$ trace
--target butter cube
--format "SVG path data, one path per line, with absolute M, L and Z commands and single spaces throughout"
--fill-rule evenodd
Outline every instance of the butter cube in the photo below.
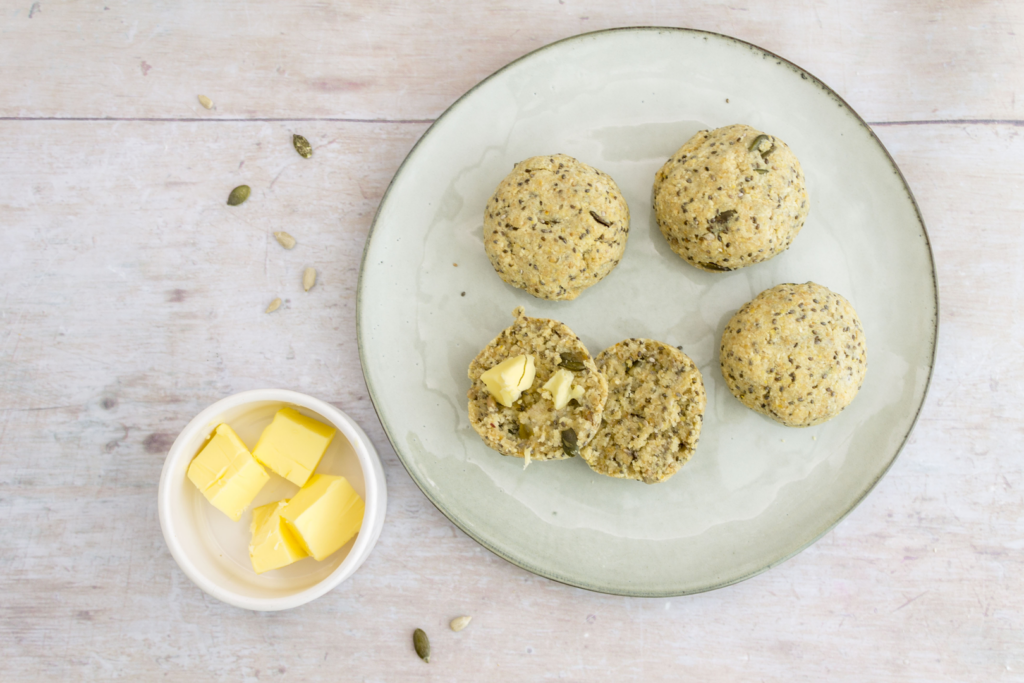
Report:
M 236 522 L 270 477 L 252 456 L 237 434 L 227 424 L 221 424 L 216 427 L 214 434 L 189 465 L 187 476 L 213 505 L 229 516 Z
M 481 377 L 488 391 L 498 402 L 507 407 L 511 407 L 514 402 L 519 399 L 523 392 L 531 387 L 534 381 L 536 372 L 535 365 L 535 358 L 531 355 L 521 355 L 508 359 L 484 372 Z
M 314 471 L 332 440 L 336 432 L 334 428 L 307 417 L 290 408 L 283 408 L 277 412 L 271 423 L 263 432 L 253 451 L 253 456 L 266 467 L 300 487 L 304 485 Z
M 584 393 L 584 389 L 580 386 L 571 386 L 575 377 L 573 373 L 566 369 L 558 369 L 542 387 L 542 393 L 552 400 L 556 409 L 561 409 L 565 407 L 571 399 L 580 399 Z
M 312 475 L 307 483 L 279 513 L 306 551 L 318 561 L 325 559 L 352 539 L 360 529 L 365 509 L 364 502 L 344 477 L 322 474 Z
M 257 574 L 286 566 L 308 556 L 308 554 L 281 518 L 280 511 L 290 502 L 286 499 L 255 508 L 251 525 L 252 538 L 249 547 L 249 554 L 252 565 Z

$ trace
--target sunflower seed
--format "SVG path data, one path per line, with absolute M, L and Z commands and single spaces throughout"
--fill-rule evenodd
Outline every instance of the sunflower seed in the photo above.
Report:
M 307 267 L 304 271 L 302 281 L 304 290 L 308 292 L 316 283 L 317 277 L 317 272 L 315 268 L 311 267 Z
M 241 204 L 249 198 L 251 190 L 249 186 L 245 185 L 240 185 L 232 190 L 226 203 L 231 206 L 236 206 Z
M 416 653 L 424 662 L 429 663 L 430 653 L 430 644 L 426 633 L 421 629 L 417 628 L 414 632 L 413 637 L 413 642 Z
M 273 232 L 275 238 L 283 248 L 291 250 L 296 244 L 296 240 L 288 233 L 283 231 Z
M 265 311 L 265 313 L 270 313 L 276 311 L 281 305 L 283 301 L 279 298 L 275 298 L 268 306 Z
M 297 134 L 293 134 L 293 145 L 298 154 L 305 158 L 311 158 L 313 151 L 311 145 L 307 139 L 301 135 Z
M 198 101 L 205 109 L 209 110 L 213 108 L 213 101 L 208 97 L 204 95 L 198 95 Z
M 454 619 L 450 622 L 450 627 L 452 631 L 458 632 L 462 630 L 468 626 L 472 618 L 471 616 L 461 616 Z

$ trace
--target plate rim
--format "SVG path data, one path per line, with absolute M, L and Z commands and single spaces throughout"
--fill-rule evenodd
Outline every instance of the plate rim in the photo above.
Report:
M 916 198 L 902 171 L 889 151 L 873 129 L 851 105 L 823 81 L 802 67 L 787 59 L 751 42 L 717 32 L 685 27 L 645 26 L 641 25 L 604 29 L 572 35 L 534 49 L 509 62 L 475 84 L 447 107 L 423 133 L 409 151 L 394 174 L 381 198 L 367 234 L 360 263 L 356 295 L 356 335 L 362 374 L 373 408 L 389 442 L 406 472 L 432 505 L 459 529 L 477 543 L 495 555 L 512 564 L 536 575 L 565 585 L 597 593 L 630 597 L 664 598 L 698 594 L 727 587 L 748 580 L 785 562 L 813 545 L 840 523 L 862 503 L 889 471 L 901 454 L 916 426 L 929 394 L 934 373 L 938 346 L 940 318 L 940 298 L 934 253 L 925 221 Z M 397 180 L 423 141 L 427 139 L 433 129 L 480 87 L 514 66 L 539 53 L 570 43 L 609 34 L 626 32 L 643 33 L 649 32 L 681 34 L 716 38 L 741 45 L 775 59 L 813 82 L 849 112 L 882 151 L 906 192 L 918 221 L 928 254 L 934 298 L 934 318 L 929 341 L 931 349 L 926 380 L 919 404 L 902 440 L 890 460 L 850 506 L 810 535 L 809 539 L 758 569 L 695 589 L 669 590 L 632 590 L 627 587 L 616 589 L 571 579 L 551 570 L 536 566 L 501 550 L 471 531 L 434 498 L 429 487 L 411 469 L 381 411 L 380 400 L 368 375 L 366 359 L 367 350 L 363 334 L 363 316 L 364 275 L 370 246 L 383 210 Z

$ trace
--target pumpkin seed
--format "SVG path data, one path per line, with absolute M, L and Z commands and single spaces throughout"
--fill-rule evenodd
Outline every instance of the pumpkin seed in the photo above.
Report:
M 204 95 L 198 95 L 198 101 L 204 108 L 208 110 L 212 109 L 213 105 L 213 101 L 208 97 Z
M 279 298 L 275 298 L 268 306 L 265 311 L 265 313 L 270 313 L 276 311 L 281 305 L 283 301 Z
M 586 367 L 584 360 L 586 360 L 579 354 L 568 352 L 560 353 L 561 361 L 558 365 L 572 371 L 578 372 L 584 370 Z
M 765 152 L 761 152 L 759 146 L 765 140 L 771 141 L 771 137 L 765 134 L 759 134 L 754 140 L 750 146 L 748 151 L 755 151 L 759 153 L 764 161 L 767 161 L 768 157 L 775 148 L 776 146 L 774 142 L 772 142 L 772 146 Z
M 424 662 L 429 663 L 430 653 L 430 644 L 426 633 L 421 629 L 417 628 L 414 632 L 413 637 L 413 642 L 416 653 Z
M 298 134 L 293 134 L 293 145 L 298 154 L 304 158 L 311 158 L 313 151 L 311 145 L 307 139 L 303 136 Z
M 308 267 L 304 270 L 302 282 L 304 290 L 308 292 L 316 283 L 317 277 L 317 272 L 315 268 L 311 267 Z
M 588 211 L 592 217 L 596 221 L 601 224 L 607 227 L 611 227 L 611 222 L 593 210 Z
M 275 238 L 283 248 L 291 250 L 296 244 L 296 240 L 289 233 L 281 231 L 273 233 Z
M 578 445 L 577 436 L 574 430 L 572 428 L 561 431 L 562 448 L 564 453 L 570 457 L 577 457 L 580 453 Z
M 729 209 L 716 215 L 714 218 L 709 221 L 709 223 L 720 224 L 726 223 L 734 217 L 737 213 L 737 211 L 733 209 Z
M 251 190 L 249 186 L 245 185 L 240 185 L 232 190 L 226 203 L 231 206 L 236 206 L 241 204 L 249 198 Z
M 454 619 L 450 622 L 450 627 L 452 631 L 458 632 L 462 630 L 468 626 L 472 618 L 471 616 L 461 616 Z

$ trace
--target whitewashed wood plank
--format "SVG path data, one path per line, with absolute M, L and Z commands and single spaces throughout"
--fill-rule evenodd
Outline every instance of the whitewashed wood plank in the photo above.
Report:
M 6 76 L 0 80 L 0 117 L 292 118 L 433 119 L 475 83 L 515 58 L 551 42 L 587 31 L 637 25 L 692 27 L 727 34 L 757 44 L 801 65 L 833 87 L 870 121 L 957 119 L 1021 119 L 1024 72 L 1020 67 L 1024 32 L 1024 4 L 1008 2 L 913 2 L 793 0 L 782 3 L 627 3 L 609 0 L 582 3 L 576 0 L 476 3 L 425 3 L 412 0 L 296 3 L 250 0 L 203 3 L 27 0 L 0 12 L 0 60 Z M 212 98 L 217 108 L 207 112 L 196 100 L 200 93 Z
M 917 430 L 897 464 L 863 505 L 817 545 L 757 578 L 717 592 L 665 601 L 595 595 L 535 577 L 489 554 L 447 522 L 412 484 L 385 439 L 368 402 L 355 347 L 354 292 L 363 239 L 388 181 L 424 124 L 0 122 L 0 222 L 5 240 L 0 257 L 0 515 L 0 652 L 5 680 L 149 678 L 193 679 L 642 681 L 682 676 L 714 681 L 1018 681 L 1024 664 L 1024 578 L 1020 409 L 1023 378 L 1021 311 L 1021 139 L 1015 126 L 898 126 L 878 129 L 910 181 L 929 225 L 943 300 L 938 370 Z M 351 413 L 368 429 L 384 460 L 390 492 L 388 519 L 377 550 L 356 576 L 320 600 L 291 612 L 269 615 L 242 612 L 205 596 L 179 571 L 163 545 L 155 512 L 156 483 L 169 441 L 200 408 L 231 392 L 267 385 L 288 386 L 325 398 Z M 435 649 L 429 666 L 414 657 L 409 634 L 418 626 L 429 630 Z M 300 160 L 288 144 L 291 131 L 303 132 L 318 148 L 312 160 Z M 253 197 L 240 208 L 225 207 L 226 193 L 240 181 L 253 185 Z M 324 272 L 318 288 L 303 294 L 298 275 L 308 262 Z M 285 252 L 268 234 L 283 227 L 300 239 L 295 251 Z M 449 618 L 473 614 L 471 627 L 458 635 L 446 629 Z M 261 310 L 276 295 L 289 304 L 269 317 Z

